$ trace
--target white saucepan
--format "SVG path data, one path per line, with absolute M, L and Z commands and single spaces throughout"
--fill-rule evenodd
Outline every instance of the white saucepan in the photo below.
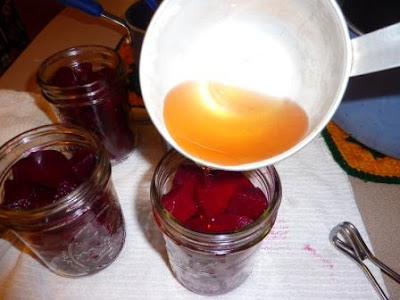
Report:
M 319 134 L 330 120 L 339 105 L 347 85 L 349 77 L 395 67 L 400 65 L 400 24 L 396 24 L 378 31 L 350 40 L 346 23 L 340 9 L 334 0 L 164 0 L 156 12 L 147 30 L 142 49 L 140 65 L 140 79 L 145 105 L 154 124 L 167 142 L 184 155 L 202 165 L 231 170 L 248 170 L 275 163 L 291 155 L 303 147 Z M 189 80 L 212 80 L 241 87 L 270 95 L 288 98 L 299 104 L 309 116 L 309 129 L 303 138 L 295 145 L 283 153 L 261 161 L 238 165 L 222 166 L 194 157 L 180 148 L 167 131 L 163 117 L 163 107 L 165 96 L 174 86 Z

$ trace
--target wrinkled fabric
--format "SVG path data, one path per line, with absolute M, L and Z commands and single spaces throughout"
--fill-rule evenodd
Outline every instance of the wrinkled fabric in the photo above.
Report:
M 328 237 L 330 230 L 341 221 L 350 221 L 357 227 L 369 247 L 370 243 L 347 176 L 333 160 L 321 136 L 300 151 L 276 165 L 283 187 L 283 199 L 275 226 L 262 243 L 253 273 L 242 286 L 227 294 L 213 298 L 226 299 L 379 299 L 374 290 L 359 268 L 330 244 Z M 165 144 L 153 125 L 138 125 L 139 139 L 138 147 L 128 159 L 113 167 L 112 176 L 125 218 L 127 234 L 125 246 L 116 261 L 107 268 L 94 275 L 73 279 L 58 276 L 46 269 L 10 231 L 0 231 L 0 299 L 12 300 L 19 299 L 180 299 L 211 299 L 191 293 L 175 280 L 168 265 L 163 238 L 153 219 L 149 193 L 151 180 L 155 167 L 165 152 Z M 22 131 L 51 122 L 40 96 L 4 90 L 0 92 L 0 143 L 4 142 Z M 383 287 L 382 273 L 371 265 L 371 270 Z

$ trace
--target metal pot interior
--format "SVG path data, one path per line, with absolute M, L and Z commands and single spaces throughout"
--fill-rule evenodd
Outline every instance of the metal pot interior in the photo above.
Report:
M 287 98 L 297 103 L 307 112 L 309 119 L 309 131 L 300 143 L 280 156 L 264 161 L 264 165 L 273 163 L 301 148 L 319 133 L 332 117 L 340 102 L 347 84 L 351 61 L 350 47 L 347 26 L 335 1 L 312 0 L 307 1 L 291 0 L 234 0 L 230 1 L 200 0 L 165 0 L 155 14 L 148 28 L 143 45 L 140 67 L 141 86 L 146 107 L 153 122 L 161 133 L 175 148 L 179 148 L 170 137 L 163 122 L 163 101 L 168 91 L 179 83 L 190 80 L 212 80 L 227 84 L 231 84 L 268 95 Z

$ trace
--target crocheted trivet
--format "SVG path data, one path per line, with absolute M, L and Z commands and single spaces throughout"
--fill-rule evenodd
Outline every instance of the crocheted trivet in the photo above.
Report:
M 368 147 L 362 144 L 353 138 L 347 133 L 340 128 L 337 124 L 331 121 L 322 132 L 322 134 L 336 162 L 350 175 L 364 180 L 383 183 L 400 183 L 400 160 L 387 156 Z

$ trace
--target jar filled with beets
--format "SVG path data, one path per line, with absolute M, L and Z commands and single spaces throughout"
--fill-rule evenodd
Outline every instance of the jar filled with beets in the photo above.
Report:
M 253 269 L 253 263 L 262 240 L 267 236 L 276 219 L 281 200 L 281 183 L 275 168 L 271 165 L 261 169 L 243 172 L 204 169 L 172 150 L 161 161 L 155 171 L 151 186 L 151 198 L 155 220 L 163 233 L 171 269 L 177 280 L 184 286 L 193 292 L 205 295 L 214 295 L 226 293 L 236 288 L 247 279 Z
M 12 230 L 44 264 L 52 271 L 63 276 L 74 277 L 92 274 L 105 268 L 114 261 L 122 249 L 125 241 L 125 228 L 123 215 L 111 179 L 111 164 L 102 145 L 96 136 L 75 127 L 56 124 L 34 128 L 15 137 L 0 148 L 0 224 Z
M 37 73 L 37 80 L 44 96 L 55 110 L 60 122 L 66 124 L 78 125 L 97 135 L 105 146 L 112 163 L 116 163 L 127 157 L 134 149 L 136 145 L 136 137 L 132 129 L 129 110 L 129 97 L 124 65 L 119 55 L 113 49 L 101 46 L 77 46 L 57 53 L 46 59 L 40 66 Z

